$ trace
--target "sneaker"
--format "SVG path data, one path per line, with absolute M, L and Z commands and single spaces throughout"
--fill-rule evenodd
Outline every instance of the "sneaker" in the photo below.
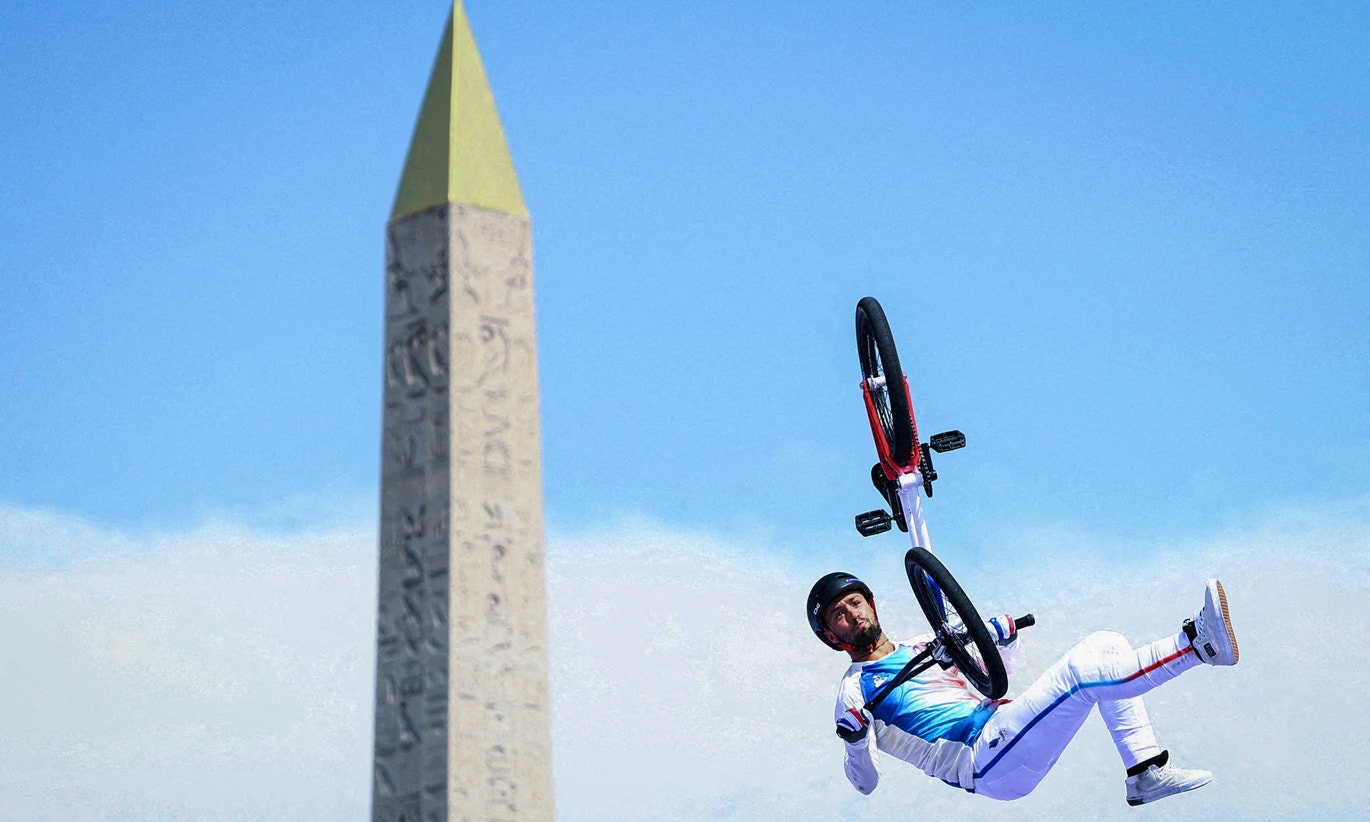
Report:
M 1184 769 L 1172 764 L 1161 766 L 1154 765 L 1137 775 L 1126 778 L 1126 800 L 1129 805 L 1136 806 L 1204 786 L 1213 780 L 1211 771 L 1195 769 Z
M 1207 664 L 1228 666 L 1235 665 L 1238 660 L 1238 647 L 1231 623 L 1228 604 L 1222 584 L 1217 579 L 1209 579 L 1206 586 L 1204 607 L 1192 621 L 1186 621 L 1184 628 L 1199 659 Z

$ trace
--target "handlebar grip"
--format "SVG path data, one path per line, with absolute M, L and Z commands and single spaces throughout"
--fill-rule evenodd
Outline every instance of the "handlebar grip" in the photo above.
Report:
M 1029 613 L 1022 616 L 1014 620 L 1016 628 L 1019 629 L 1035 625 L 1035 618 L 1033 614 Z

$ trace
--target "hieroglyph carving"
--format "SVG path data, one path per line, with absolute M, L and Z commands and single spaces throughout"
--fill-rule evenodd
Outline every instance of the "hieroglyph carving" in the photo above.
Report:
M 383 821 L 551 819 L 550 736 L 548 713 L 540 453 L 529 227 L 520 217 L 449 204 L 394 220 L 388 231 L 376 724 L 373 817 Z

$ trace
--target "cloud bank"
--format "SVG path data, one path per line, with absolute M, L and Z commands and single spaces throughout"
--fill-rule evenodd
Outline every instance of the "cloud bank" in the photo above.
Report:
M 133 533 L 98 528 L 62 514 L 0 506 L 0 817 L 20 819 L 361 819 L 368 818 L 375 597 L 374 522 L 280 535 L 218 522 L 175 534 Z M 877 793 L 863 798 L 847 785 L 829 718 L 843 659 L 812 639 L 800 609 L 812 579 L 838 566 L 865 576 L 877 590 L 887 630 L 896 635 L 922 629 L 902 574 L 900 535 L 851 542 L 845 554 L 815 555 L 798 535 L 790 542 L 746 540 L 625 518 L 594 529 L 550 535 L 548 557 L 557 810 L 562 820 L 884 818 L 918 812 L 989 813 L 1006 819 L 1136 818 L 1123 801 L 1122 771 L 1101 724 L 1092 720 L 1036 793 L 1013 804 L 996 803 L 955 791 L 889 759 Z M 1119 629 L 1139 643 L 1169 632 L 1200 603 L 1202 579 L 1218 575 L 1229 589 L 1243 658 L 1235 669 L 1197 669 L 1147 697 L 1159 737 L 1181 763 L 1215 770 L 1214 785 L 1146 809 L 1152 818 L 1342 818 L 1360 809 L 1358 776 L 1341 753 L 1370 732 L 1365 713 L 1348 708 L 1370 682 L 1359 627 L 1370 623 L 1370 500 L 1314 510 L 1283 511 L 1242 530 L 1161 546 L 1114 544 L 1069 531 L 1021 533 L 999 557 L 971 562 L 939 544 L 941 555 L 985 611 L 1036 612 L 1040 625 L 1024 635 L 1029 669 L 1013 680 L 1015 692 L 1089 629 Z M 60 564 L 34 562 L 46 544 L 62 557 Z

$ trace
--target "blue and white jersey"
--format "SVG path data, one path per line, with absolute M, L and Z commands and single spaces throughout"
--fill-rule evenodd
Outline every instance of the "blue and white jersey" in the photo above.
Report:
M 875 710 L 871 733 L 855 745 L 848 745 L 845 767 L 848 778 L 859 791 L 869 794 L 876 787 L 879 777 L 877 750 L 908 762 L 932 776 L 968 789 L 974 785 L 974 764 L 971 747 L 997 707 L 997 702 L 981 698 L 953 668 L 945 670 L 935 666 L 899 686 Z M 841 681 L 834 719 L 868 701 L 916 655 L 932 637 L 928 636 L 897 643 L 895 651 L 879 660 L 852 664 Z

